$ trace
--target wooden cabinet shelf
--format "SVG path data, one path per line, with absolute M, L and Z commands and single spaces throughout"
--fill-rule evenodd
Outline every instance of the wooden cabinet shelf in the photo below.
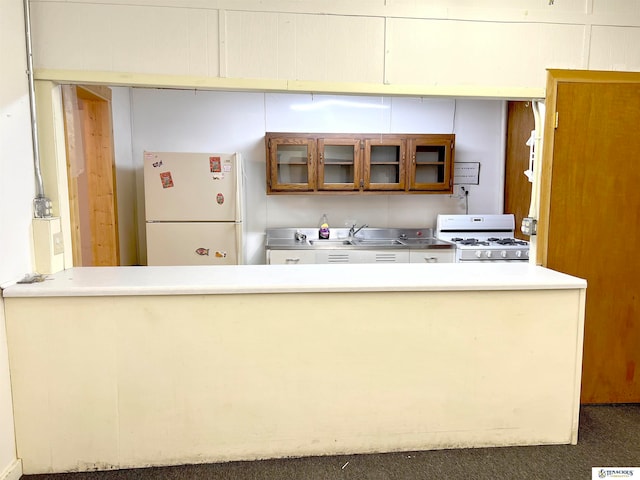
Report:
M 274 133 L 268 132 L 265 137 L 268 194 L 329 193 L 452 193 L 455 134 L 328 134 Z

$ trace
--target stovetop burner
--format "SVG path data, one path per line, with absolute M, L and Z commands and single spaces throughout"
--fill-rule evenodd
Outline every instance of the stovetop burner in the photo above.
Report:
M 527 246 L 528 242 L 521 240 L 513 238 L 500 238 L 492 237 L 487 239 L 488 241 L 493 242 L 494 242 L 500 245 Z
M 470 246 L 528 246 L 528 242 L 513 238 L 505 238 L 491 237 L 484 239 L 470 238 L 454 237 L 450 239 L 459 245 Z
M 476 239 L 477 238 L 468 238 L 466 239 L 458 237 L 456 237 L 451 239 L 451 241 L 455 242 L 461 245 L 474 246 L 488 246 L 490 242 Z

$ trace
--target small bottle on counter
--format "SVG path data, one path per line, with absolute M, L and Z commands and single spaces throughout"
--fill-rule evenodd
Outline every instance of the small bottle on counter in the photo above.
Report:
M 320 220 L 319 231 L 319 239 L 329 239 L 330 233 L 330 231 L 327 216 L 326 214 L 323 214 Z

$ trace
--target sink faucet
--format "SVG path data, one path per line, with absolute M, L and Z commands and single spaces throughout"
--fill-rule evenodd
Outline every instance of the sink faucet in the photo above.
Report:
M 368 227 L 368 225 L 367 224 L 363 224 L 363 225 L 357 228 L 356 229 L 356 224 L 353 224 L 350 229 L 349 232 L 349 238 L 354 238 L 357 233 L 364 228 Z

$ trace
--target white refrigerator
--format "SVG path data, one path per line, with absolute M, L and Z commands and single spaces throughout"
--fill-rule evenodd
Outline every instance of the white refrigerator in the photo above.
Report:
M 244 178 L 240 154 L 205 153 L 149 152 L 144 151 L 144 177 L 147 265 L 230 265 L 243 263 L 243 190 Z

